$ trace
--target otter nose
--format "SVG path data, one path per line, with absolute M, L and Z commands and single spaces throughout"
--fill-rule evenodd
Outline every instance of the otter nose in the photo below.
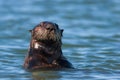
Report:
M 46 26 L 46 29 L 51 31 L 56 29 L 53 27 L 55 26 Z

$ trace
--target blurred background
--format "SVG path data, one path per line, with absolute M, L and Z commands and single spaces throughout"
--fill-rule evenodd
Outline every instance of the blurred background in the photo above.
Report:
M 119 63 L 120 57 L 120 0 L 0 0 L 0 80 L 120 80 L 120 61 Z M 48 71 L 28 72 L 24 70 L 22 66 L 23 64 L 25 55 L 26 55 L 29 44 L 30 38 L 30 33 L 27 31 L 29 30 L 42 21 L 50 21 L 54 22 L 58 24 L 60 28 L 64 29 L 63 40 L 62 39 L 63 43 L 62 49 L 64 54 L 77 70 L 67 71 Z

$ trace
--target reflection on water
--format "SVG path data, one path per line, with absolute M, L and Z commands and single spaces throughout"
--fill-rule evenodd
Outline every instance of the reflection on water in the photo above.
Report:
M 76 75 L 76 72 L 80 70 L 73 70 L 73 69 L 72 70 L 48 70 L 48 71 L 46 70 L 44 71 L 42 70 L 42 71 L 34 71 L 32 72 L 32 78 L 36 80 L 56 80 L 56 79 L 71 79 L 71 77 L 76 78 L 76 79 L 79 79 L 79 77 L 78 77 L 79 75 Z M 72 75 L 73 74 L 77 76 L 72 76 L 70 77 L 70 75 Z M 65 75 L 63 76 L 63 75 Z M 64 77 L 64 76 L 66 76 Z
M 38 72 L 34 72 L 32 73 L 33 79 L 38 80 L 53 80 L 60 79 L 62 77 L 60 73 L 56 71 L 42 71 Z
M 119 80 L 120 78 L 120 61 L 119 63 L 120 57 L 120 48 L 119 50 L 120 44 L 120 25 L 119 21 L 120 17 L 120 0 L 65 0 L 53 0 L 49 1 L 43 0 L 22 0 L 18 1 L 14 0 L 0 0 L 0 55 L 0 80 L 81 80 Z M 27 30 L 31 29 L 37 24 L 42 21 L 47 21 L 52 21 L 58 24 L 59 24 L 60 28 L 64 28 L 63 40 L 63 44 L 62 48 L 64 54 L 68 59 L 74 66 L 74 67 L 79 70 L 69 71 L 64 70 L 60 71 L 45 71 L 31 72 L 25 71 L 22 67 L 23 61 L 24 63 L 24 58 L 27 52 L 27 49 L 29 45 L 30 38 L 30 34 Z

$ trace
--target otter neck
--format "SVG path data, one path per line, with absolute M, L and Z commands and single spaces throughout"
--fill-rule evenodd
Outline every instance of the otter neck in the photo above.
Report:
M 62 53 L 62 50 L 61 50 L 61 44 L 58 43 L 53 43 L 53 44 L 43 43 L 44 42 L 36 41 L 36 40 L 33 40 L 31 42 L 32 53 L 35 52 L 35 54 L 39 55 L 44 56 L 44 58 L 42 56 L 41 59 L 45 60 L 45 63 L 51 64 L 54 63 L 55 60 L 57 60 L 61 56 Z M 38 59 L 40 59 L 39 57 Z M 33 54 L 32 55 L 33 55 Z M 37 57 L 37 56 L 36 56 Z M 50 56 L 51 56 L 51 57 Z

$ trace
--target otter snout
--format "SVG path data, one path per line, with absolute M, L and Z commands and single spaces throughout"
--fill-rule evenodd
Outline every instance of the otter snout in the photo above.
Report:
M 51 25 L 47 25 L 46 28 L 46 30 L 52 31 L 55 30 L 55 27 Z

